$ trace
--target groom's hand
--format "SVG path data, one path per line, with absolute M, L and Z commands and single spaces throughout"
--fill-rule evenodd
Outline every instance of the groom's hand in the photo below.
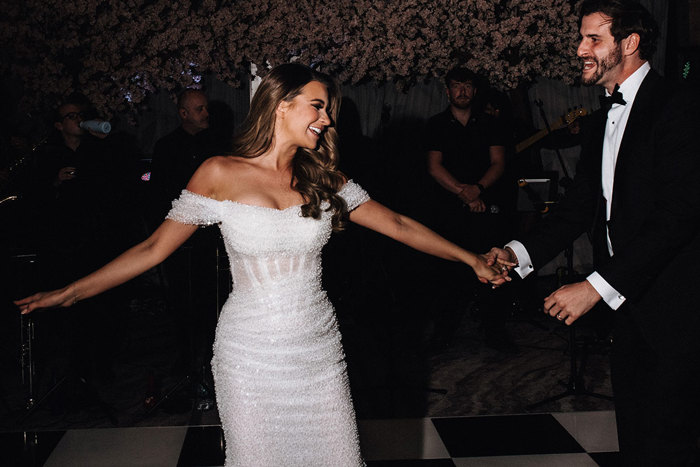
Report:
M 601 297 L 589 281 L 585 280 L 584 281 L 563 286 L 545 298 L 544 305 L 544 312 L 568 325 L 570 325 L 590 310 L 601 298 Z
M 490 266 L 499 268 L 505 278 L 512 268 L 518 265 L 518 260 L 512 249 L 507 247 L 504 249 L 494 247 L 487 253 L 483 255 L 486 260 L 488 265 Z M 501 285 L 507 281 L 504 279 L 502 280 L 491 282 L 494 288 Z
M 487 259 L 489 261 L 489 265 L 493 265 L 496 264 L 507 267 L 509 271 L 514 267 L 518 265 L 518 258 L 510 247 L 503 248 L 493 247 L 489 252 L 484 255 Z

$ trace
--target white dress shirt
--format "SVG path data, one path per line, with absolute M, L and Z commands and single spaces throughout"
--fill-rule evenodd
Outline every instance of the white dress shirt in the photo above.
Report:
M 601 178 L 603 194 L 606 201 L 606 220 L 610 221 L 615 169 L 619 150 L 629 116 L 637 93 L 642 82 L 651 68 L 649 64 L 647 61 L 621 84 L 619 90 L 627 104 L 613 104 L 608 112 L 604 136 L 601 169 Z M 618 309 L 626 299 L 616 290 L 597 272 L 593 272 L 587 279 L 608 305 L 613 309 Z M 530 257 L 524 245 L 517 241 L 511 241 L 506 246 L 511 248 L 517 257 L 519 265 L 515 270 L 523 279 L 534 270 Z M 606 226 L 606 233 L 607 245 L 610 256 L 614 254 L 609 234 Z M 606 88 L 605 95 L 610 95 Z

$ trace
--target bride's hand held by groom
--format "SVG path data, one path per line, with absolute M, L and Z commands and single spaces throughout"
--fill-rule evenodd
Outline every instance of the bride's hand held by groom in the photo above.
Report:
M 511 261 L 505 259 L 495 260 L 486 254 L 477 255 L 478 260 L 476 265 L 474 266 L 474 270 L 481 283 L 490 283 L 494 288 L 506 282 L 511 281 L 511 279 L 508 275 L 510 268 L 516 266 L 517 264 Z
M 490 281 L 493 287 L 495 288 L 511 280 L 509 274 L 512 269 L 513 268 L 518 266 L 518 258 L 510 248 L 500 248 L 494 247 L 488 252 L 481 255 L 484 259 L 489 267 L 496 270 L 500 273 L 500 279 Z

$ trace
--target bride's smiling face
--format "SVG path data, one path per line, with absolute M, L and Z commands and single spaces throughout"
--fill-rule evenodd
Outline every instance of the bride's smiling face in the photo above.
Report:
M 322 134 L 331 124 L 331 120 L 327 112 L 328 108 L 328 94 L 327 87 L 319 81 L 311 81 L 302 88 L 301 92 L 290 101 L 284 101 L 279 104 L 278 111 L 278 128 L 280 140 L 287 140 L 293 145 L 313 150 L 317 147 Z

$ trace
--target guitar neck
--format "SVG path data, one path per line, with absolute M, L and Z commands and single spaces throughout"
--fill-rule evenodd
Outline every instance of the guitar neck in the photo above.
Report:
M 553 131 L 570 124 L 579 118 L 586 115 L 587 111 L 584 109 L 579 107 L 571 111 L 565 116 L 553 123 L 549 129 L 543 129 L 537 132 L 515 146 L 516 153 L 519 153 L 529 147 L 549 134 Z
M 515 148 L 516 153 L 519 153 L 526 149 L 546 136 L 550 133 L 548 129 L 542 129 L 516 145 Z

